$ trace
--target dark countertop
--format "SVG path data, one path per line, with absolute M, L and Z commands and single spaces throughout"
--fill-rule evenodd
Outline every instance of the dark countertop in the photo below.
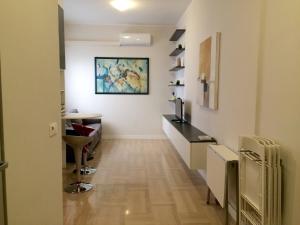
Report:
M 208 135 L 206 134 L 195 127 L 188 123 L 179 123 L 171 120 L 176 119 L 175 115 L 163 115 L 163 117 L 169 121 L 187 140 L 192 143 L 203 142 L 216 142 L 216 140 L 215 139 L 209 140 L 201 140 L 197 137 L 200 136 L 204 136 Z

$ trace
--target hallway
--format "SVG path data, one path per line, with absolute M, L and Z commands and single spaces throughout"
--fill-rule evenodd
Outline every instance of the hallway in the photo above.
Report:
M 98 147 L 95 159 L 90 163 L 98 169 L 96 174 L 85 178 L 86 180 L 96 185 L 96 189 L 88 193 L 76 195 L 64 193 L 64 225 L 182 225 L 217 225 L 221 224 L 221 220 L 224 216 L 220 207 L 206 205 L 206 187 L 203 180 L 195 173 L 191 173 L 185 166 L 179 157 L 175 152 L 171 144 L 166 140 L 104 140 Z M 64 171 L 64 184 L 70 183 L 71 179 L 70 170 L 72 166 Z

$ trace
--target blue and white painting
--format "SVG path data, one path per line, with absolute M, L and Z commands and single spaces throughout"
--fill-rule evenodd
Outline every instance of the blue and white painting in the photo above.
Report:
M 95 82 L 96 94 L 149 94 L 149 58 L 119 58 L 95 57 Z

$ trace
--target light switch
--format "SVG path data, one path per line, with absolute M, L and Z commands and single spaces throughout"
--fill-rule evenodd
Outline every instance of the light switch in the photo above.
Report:
M 52 137 L 56 135 L 58 131 L 57 127 L 57 123 L 55 122 L 51 123 L 49 125 L 49 136 Z

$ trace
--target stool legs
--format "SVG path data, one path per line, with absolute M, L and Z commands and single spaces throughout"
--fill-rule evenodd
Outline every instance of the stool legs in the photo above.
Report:
M 87 158 L 88 152 L 85 148 L 83 151 L 83 168 L 81 170 L 81 174 L 84 175 L 90 175 L 96 173 L 96 169 L 92 167 L 89 167 L 87 164 Z
M 66 192 L 71 193 L 78 193 L 85 192 L 89 191 L 93 189 L 93 185 L 89 183 L 85 183 L 81 181 L 81 176 L 80 172 L 81 168 L 81 161 L 82 149 L 80 148 L 76 148 L 75 147 L 74 152 L 76 163 L 76 182 L 72 184 L 71 184 L 66 188 L 65 189 Z

